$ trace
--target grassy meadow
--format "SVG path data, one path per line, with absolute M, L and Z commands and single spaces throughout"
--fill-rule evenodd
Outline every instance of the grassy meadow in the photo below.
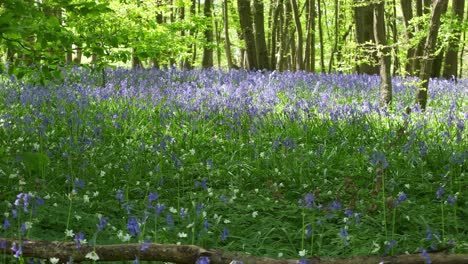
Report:
M 117 69 L 106 71 L 105 79 L 75 68 L 63 82 L 41 86 L 22 83 L 4 76 L 0 83 L 0 237 L 11 238 L 74 241 L 78 246 L 85 244 L 149 243 L 190 244 L 277 258 L 307 258 L 317 256 L 387 255 L 435 251 L 444 248 L 453 253 L 468 253 L 467 134 L 468 106 L 468 79 L 458 81 L 432 80 L 429 86 L 430 97 L 427 112 L 422 112 L 414 105 L 417 79 L 394 78 L 394 102 L 388 110 L 378 108 L 378 76 L 326 74 L 200 70 L 182 71 L 171 69 L 166 71 Z M 15 256 L 0 253 L 0 263 L 23 261 L 19 247 Z

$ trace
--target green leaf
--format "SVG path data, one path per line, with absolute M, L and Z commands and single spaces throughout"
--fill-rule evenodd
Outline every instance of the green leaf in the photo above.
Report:
M 31 172 L 32 171 L 40 171 L 42 170 L 49 165 L 50 161 L 50 160 L 47 155 L 37 152 L 24 152 L 19 155 L 27 171 Z

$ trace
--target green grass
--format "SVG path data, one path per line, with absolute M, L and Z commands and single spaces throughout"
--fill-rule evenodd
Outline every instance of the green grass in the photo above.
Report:
M 83 81 L 45 88 L 6 82 L 0 90 L 0 202 L 1 221 L 8 219 L 12 226 L 0 230 L 0 237 L 72 241 L 74 237 L 66 237 L 65 231 L 82 232 L 89 243 L 96 237 L 96 244 L 124 243 L 118 236 L 119 231 L 128 234 L 127 223 L 131 217 L 139 218 L 141 235 L 132 236 L 130 242 L 180 243 L 274 257 L 297 258 L 300 251 L 306 250 L 305 256 L 343 256 L 412 253 L 449 246 L 451 253 L 468 252 L 468 230 L 464 219 L 468 219 L 466 185 L 467 132 L 459 124 L 466 126 L 467 100 L 465 82 L 449 83 L 451 90 L 447 91 L 434 84 L 434 91 L 439 97 L 431 99 L 428 113 L 413 112 L 408 118 L 404 113 L 405 102 L 413 102 L 411 88 L 399 88 L 395 97 L 403 106 L 397 104 L 386 114 L 365 110 L 364 103 L 377 101 L 373 79 L 368 82 L 355 76 L 312 76 L 301 73 L 280 74 L 277 78 L 256 73 L 194 72 L 125 72 L 110 80 L 107 90 L 93 85 L 93 77 L 82 75 Z M 12 204 L 20 192 L 45 199 L 34 214 L 31 203 L 28 212 Z M 166 209 L 158 217 L 148 204 L 165 205 Z M 109 217 L 109 222 L 102 231 L 96 232 L 100 217 Z M 124 97 L 123 89 L 134 86 L 139 92 Z M 33 226 L 20 235 L 19 225 L 29 221 Z M 395 206 L 395 202 L 403 192 L 408 198 Z M 313 194 L 313 203 L 305 203 L 306 194 Z M 109 97 L 91 95 L 96 91 L 109 93 Z M 149 201 L 149 193 L 159 194 L 158 200 Z M 349 233 L 346 239 L 339 235 L 341 228 Z M 169 225 L 166 218 L 170 213 L 175 225 Z M 122 202 L 115 198 L 120 189 L 123 195 Z M 444 192 L 438 200 L 437 192 L 442 185 Z M 345 79 L 349 88 L 339 90 Z M 228 230 L 229 234 L 223 241 L 222 230 Z M 385 250 L 392 239 L 397 245 Z M 13 219 L 12 209 L 17 209 L 18 217 Z M 205 179 L 208 189 L 200 185 Z M 246 90 L 234 92 L 239 87 Z M 205 220 L 210 226 L 205 230 Z M 181 210 L 188 212 L 181 217 Z

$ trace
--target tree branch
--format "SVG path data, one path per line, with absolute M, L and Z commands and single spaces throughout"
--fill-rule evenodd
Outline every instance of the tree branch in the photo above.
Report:
M 25 257 L 32 257 L 42 259 L 59 258 L 61 263 L 65 263 L 72 257 L 74 263 L 78 263 L 90 260 L 86 258 L 86 254 L 94 251 L 99 257 L 98 261 L 134 260 L 137 256 L 140 261 L 160 261 L 187 264 L 195 263 L 197 259 L 203 256 L 210 257 L 210 264 L 229 264 L 235 261 L 241 261 L 245 264 L 294 264 L 298 263 L 299 259 L 276 259 L 265 257 L 254 256 L 238 253 L 225 252 L 221 250 L 209 250 L 193 245 L 184 245 L 162 244 L 152 243 L 147 245 L 146 250 L 141 250 L 142 244 L 125 244 L 86 246 L 76 248 L 75 243 L 71 242 L 45 241 L 39 240 L 22 240 L 22 255 Z M 386 257 L 374 256 L 336 257 L 315 257 L 311 259 L 307 259 L 307 264 L 374 264 L 378 263 L 389 264 L 422 264 L 426 263 L 426 259 L 420 254 L 413 254 L 409 255 L 387 256 Z M 433 264 L 459 264 L 468 263 L 468 254 L 429 253 L 428 255 L 431 259 Z M 19 244 L 19 240 L 4 238 L 0 238 L 0 252 L 4 251 L 8 254 L 14 254 L 13 243 Z

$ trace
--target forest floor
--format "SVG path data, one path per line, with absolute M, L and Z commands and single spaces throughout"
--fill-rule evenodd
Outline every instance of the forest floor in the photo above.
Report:
M 436 251 L 443 248 L 450 253 L 468 253 L 468 248 L 467 139 L 468 101 L 468 78 L 459 81 L 431 80 L 429 87 L 429 104 L 426 112 L 422 112 L 414 105 L 417 82 L 415 78 L 393 78 L 394 98 L 389 110 L 378 108 L 378 76 L 234 71 L 161 71 L 116 69 L 107 71 L 106 82 L 83 70 L 70 71 L 64 81 L 44 87 L 3 79 L 0 88 L 0 237 L 93 243 L 97 245 L 124 243 L 177 243 L 278 258 L 309 258 L 313 256 L 342 256 L 387 255 Z M 3 253 L 0 262 L 5 263 L 11 258 Z

